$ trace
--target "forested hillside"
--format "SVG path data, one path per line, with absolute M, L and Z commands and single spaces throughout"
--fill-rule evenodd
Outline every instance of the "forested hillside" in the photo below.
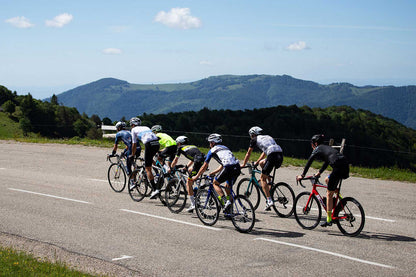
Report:
M 407 126 L 416 129 L 416 86 L 395 87 L 391 86 L 385 87 L 368 86 L 360 87 L 345 83 L 339 83 L 328 85 L 323 85 L 313 82 L 296 79 L 286 75 L 281 76 L 259 75 L 240 76 L 222 75 L 188 83 L 153 85 L 138 85 L 111 78 L 103 79 L 76 88 L 58 95 L 60 102 L 67 106 L 75 107 L 81 112 L 117 119 L 123 116 L 130 117 L 137 114 L 148 113 L 158 114 L 171 112 L 196 111 L 205 108 L 239 110 L 289 105 L 316 107 L 325 107 L 347 105 L 357 109 L 364 109 L 394 119 Z

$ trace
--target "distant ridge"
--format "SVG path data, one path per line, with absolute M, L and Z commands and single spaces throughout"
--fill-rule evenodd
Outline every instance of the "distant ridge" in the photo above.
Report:
M 84 112 L 89 115 L 96 114 L 102 118 L 107 117 L 117 121 L 123 117 L 128 118 L 146 113 L 158 114 L 163 113 L 189 111 L 198 111 L 205 107 L 212 109 L 219 109 L 240 110 L 270 107 L 281 105 L 291 105 L 317 107 L 325 107 L 343 105 L 347 105 L 357 109 L 364 109 L 393 119 L 416 130 L 416 86 L 405 86 L 401 87 L 389 86 L 366 86 L 358 87 L 348 83 L 335 83 L 327 85 L 322 85 L 315 82 L 297 79 L 287 75 L 246 75 L 242 76 L 234 75 L 221 75 L 207 78 L 193 82 L 172 84 L 131 84 L 126 81 L 110 78 L 104 78 L 88 84 L 83 85 L 57 95 L 59 102 L 67 106 L 75 107 L 82 113 Z

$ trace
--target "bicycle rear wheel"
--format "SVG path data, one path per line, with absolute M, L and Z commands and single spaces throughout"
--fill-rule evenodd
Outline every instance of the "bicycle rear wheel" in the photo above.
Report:
M 259 207 L 260 201 L 260 193 L 259 189 L 255 183 L 249 178 L 244 178 L 239 181 L 239 182 L 236 189 L 237 193 L 235 194 L 245 196 L 246 198 L 250 200 L 255 210 Z
M 239 232 L 246 233 L 250 232 L 253 228 L 255 223 L 255 210 L 253 206 L 249 200 L 245 196 L 237 195 L 232 206 L 231 219 L 234 226 Z
M 201 222 L 206 225 L 213 225 L 218 221 L 219 215 L 220 210 L 218 201 L 212 192 L 209 192 L 207 185 L 199 188 L 196 196 L 195 197 L 195 207 L 196 213 Z
M 135 170 L 131 175 L 129 179 L 129 183 L 128 187 L 129 191 L 129 194 L 132 199 L 133 200 L 137 202 L 141 201 L 146 195 L 146 193 L 148 189 L 147 177 L 145 176 L 145 172 L 141 170 Z
M 294 212 L 295 218 L 298 223 L 302 228 L 311 230 L 315 228 L 319 223 L 321 219 L 322 212 L 320 203 L 318 202 L 317 197 L 309 192 L 302 192 L 296 197 L 295 202 L 295 207 Z
M 287 218 L 293 214 L 295 197 L 293 190 L 288 184 L 283 182 L 279 182 L 273 186 L 270 193 L 272 198 L 274 202 L 273 208 L 276 213 L 279 217 Z
M 165 199 L 167 206 L 170 211 L 174 213 L 178 213 L 182 211 L 185 207 L 187 198 L 187 194 L 185 186 L 182 182 L 183 181 L 176 178 L 172 178 L 168 183 L 165 190 Z
M 121 192 L 124 190 L 126 183 L 126 173 L 123 168 L 122 166 L 117 163 L 112 163 L 108 169 L 108 181 L 110 185 L 111 188 L 116 192 Z
M 336 207 L 334 213 L 334 217 L 339 217 L 335 221 L 339 229 L 344 235 L 351 236 L 357 236 L 361 232 L 364 227 L 365 221 L 365 217 L 364 210 L 359 202 L 355 199 L 351 197 L 347 197 L 342 199 L 340 203 Z

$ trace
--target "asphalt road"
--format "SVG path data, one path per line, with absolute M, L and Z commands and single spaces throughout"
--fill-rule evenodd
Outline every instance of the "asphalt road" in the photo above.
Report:
M 0 244 L 19 246 L 30 243 L 30 252 L 41 255 L 45 249 L 53 247 L 55 252 L 49 254 L 81 268 L 85 267 L 119 276 L 309 276 L 336 274 L 344 276 L 416 276 L 416 212 L 416 184 L 410 183 L 374 180 L 351 177 L 343 184 L 343 196 L 353 196 L 363 205 L 366 215 L 366 222 L 363 232 L 356 238 L 343 236 L 336 226 L 305 231 L 298 225 L 293 216 L 286 219 L 277 217 L 273 211 L 265 213 L 263 201 L 256 213 L 257 221 L 251 234 L 242 234 L 235 230 L 231 222 L 222 218 L 212 227 L 204 226 L 194 214 L 185 213 L 173 214 L 157 200 L 146 199 L 138 203 L 131 200 L 127 192 L 116 193 L 111 190 L 106 179 L 108 164 L 106 156 L 110 149 L 91 147 L 48 144 L 32 144 L 0 141 Z M 282 168 L 277 171 L 278 179 L 291 184 L 296 193 L 306 190 L 295 185 L 294 177 L 301 172 L 301 168 Z

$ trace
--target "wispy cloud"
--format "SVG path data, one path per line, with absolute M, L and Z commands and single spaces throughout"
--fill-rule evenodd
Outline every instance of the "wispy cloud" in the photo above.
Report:
M 47 20 L 45 21 L 45 25 L 49 27 L 54 27 L 61 28 L 65 25 L 69 24 L 72 21 L 73 17 L 72 15 L 67 13 L 63 13 L 54 17 L 52 20 Z
M 15 17 L 5 20 L 5 22 L 10 24 L 15 27 L 20 28 L 30 28 L 34 26 L 28 19 L 23 16 L 17 16 L 19 17 Z
M 117 48 L 105 48 L 107 49 L 103 49 L 102 51 L 104 54 L 113 55 L 117 55 L 122 54 L 122 50 Z
M 201 21 L 199 18 L 192 16 L 189 8 L 172 8 L 169 12 L 161 11 L 155 16 L 154 21 L 161 23 L 171 28 L 182 29 L 187 29 L 200 28 L 202 25 Z
M 213 63 L 209 61 L 205 60 L 202 61 L 201 60 L 199 64 L 202 65 L 210 66 L 214 64 Z
M 307 43 L 303 41 L 299 41 L 294 43 L 293 43 L 286 47 L 287 50 L 294 51 L 299 51 L 307 49 L 311 49 L 305 44 Z

